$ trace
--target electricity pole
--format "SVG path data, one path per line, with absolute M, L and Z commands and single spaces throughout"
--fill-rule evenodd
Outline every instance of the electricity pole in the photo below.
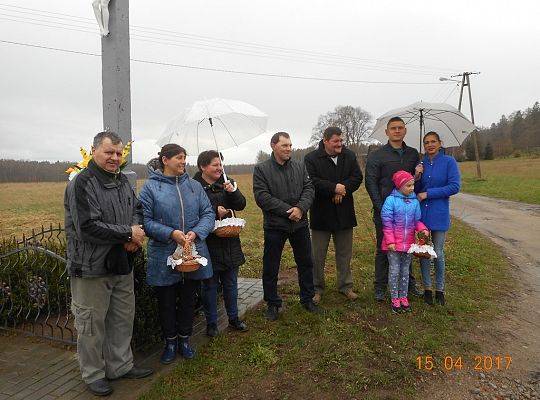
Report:
M 451 76 L 454 77 L 462 77 L 460 93 L 459 100 L 458 110 L 461 111 L 462 102 L 464 87 L 467 87 L 470 107 L 471 122 L 474 124 L 474 115 L 472 97 L 470 85 L 470 75 L 476 75 L 481 73 L 479 72 L 464 72 L 461 74 Z M 482 178 L 477 137 L 478 133 L 476 129 L 472 134 L 475 152 L 476 165 L 477 173 L 477 178 L 480 179 Z

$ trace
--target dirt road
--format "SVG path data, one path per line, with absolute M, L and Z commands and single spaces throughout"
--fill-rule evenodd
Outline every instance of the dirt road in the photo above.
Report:
M 513 267 L 512 272 L 516 281 L 513 291 L 500 299 L 503 312 L 501 316 L 492 322 L 480 346 L 483 354 L 498 354 L 509 355 L 513 358 L 511 368 L 507 371 L 494 371 L 490 373 L 471 372 L 467 374 L 451 374 L 444 382 L 440 382 L 433 388 L 438 394 L 433 398 L 444 399 L 469 398 L 474 399 L 540 399 L 540 206 L 502 200 L 461 193 L 451 198 L 451 211 L 453 216 L 462 220 L 492 239 L 496 243 L 501 246 Z

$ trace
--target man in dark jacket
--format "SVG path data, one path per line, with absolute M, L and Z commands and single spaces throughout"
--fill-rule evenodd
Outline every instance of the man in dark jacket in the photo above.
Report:
M 365 185 L 373 205 L 373 219 L 376 230 L 377 247 L 375 259 L 375 278 L 374 282 L 375 296 L 376 301 L 383 301 L 388 280 L 388 262 L 386 253 L 381 250 L 381 245 L 383 237 L 381 215 L 381 210 L 386 198 L 393 190 L 392 176 L 397 171 L 404 170 L 418 177 L 421 169 L 418 151 L 406 145 L 404 139 L 407 131 L 403 120 L 398 117 L 392 117 L 387 124 L 386 133 L 388 137 L 388 143 L 368 155 L 365 174 Z M 421 294 L 416 287 L 415 280 L 411 272 L 409 280 L 409 292 L 420 297 Z
M 134 285 L 131 254 L 142 246 L 145 234 L 142 228 L 142 209 L 126 177 L 119 170 L 123 147 L 121 140 L 115 133 L 101 132 L 94 137 L 92 156 L 87 168 L 83 169 L 67 186 L 64 200 L 67 243 L 67 267 L 70 277 L 74 322 L 77 333 L 77 350 L 82 377 L 88 388 L 94 394 L 104 396 L 113 392 L 107 379 L 126 378 L 141 378 L 152 374 L 152 369 L 134 367 L 130 344 L 132 335 L 135 310 Z
M 300 302 L 308 312 L 319 312 L 318 308 L 313 302 L 314 291 L 313 286 L 313 267 L 310 236 L 306 214 L 312 203 L 314 195 L 314 190 L 304 165 L 299 162 L 290 159 L 292 146 L 289 134 L 285 132 L 277 132 L 271 139 L 272 154 L 270 159 L 255 166 L 253 178 L 253 189 L 256 202 L 263 212 L 264 222 L 263 288 L 264 292 L 264 299 L 268 305 L 266 316 L 269 320 L 276 320 L 283 301 L 277 293 L 277 285 L 280 262 L 285 241 L 289 239 L 297 266 L 300 289 Z
M 343 146 L 342 131 L 337 127 L 328 127 L 324 132 L 318 148 L 305 156 L 304 162 L 315 189 L 315 197 L 310 210 L 310 224 L 312 232 L 312 238 L 314 269 L 314 283 L 315 295 L 313 300 L 317 304 L 320 300 L 325 287 L 324 271 L 325 263 L 330 237 L 333 237 L 335 250 L 338 290 L 350 300 L 355 300 L 359 296 L 352 290 L 353 283 L 350 265 L 352 254 L 353 227 L 357 225 L 354 206 L 353 192 L 359 188 L 363 178 L 355 153 Z

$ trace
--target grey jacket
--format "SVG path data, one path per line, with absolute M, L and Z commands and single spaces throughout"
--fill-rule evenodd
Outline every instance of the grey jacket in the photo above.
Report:
M 289 160 L 283 165 L 278 164 L 272 153 L 271 158 L 255 166 L 253 177 L 253 191 L 257 205 L 262 209 L 264 218 L 264 229 L 273 229 L 292 232 L 307 225 L 307 213 L 314 199 L 314 188 L 303 163 L 293 160 Z M 302 219 L 296 223 L 290 220 L 286 211 L 295 206 L 303 211 Z
M 131 239 L 131 225 L 142 224 L 142 208 L 125 175 L 108 173 L 97 166 L 94 162 L 90 161 L 88 167 L 79 173 L 67 186 L 64 197 L 65 219 L 65 227 L 67 242 L 67 270 L 71 276 L 82 277 L 93 277 L 104 276 L 109 274 L 105 267 L 107 256 L 114 245 L 122 245 Z

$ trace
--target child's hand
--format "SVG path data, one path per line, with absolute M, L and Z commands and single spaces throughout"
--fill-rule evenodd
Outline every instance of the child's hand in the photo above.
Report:
M 396 251 L 396 249 L 395 244 L 389 244 L 388 247 L 388 249 L 392 251 Z

